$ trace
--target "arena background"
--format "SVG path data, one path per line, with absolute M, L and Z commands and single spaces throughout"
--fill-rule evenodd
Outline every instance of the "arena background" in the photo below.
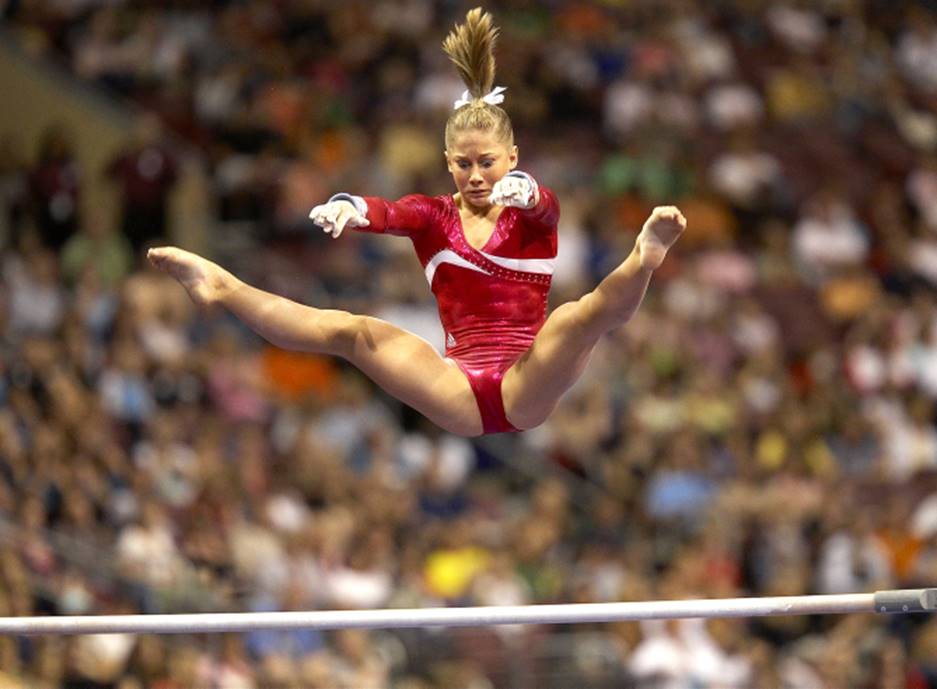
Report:
M 501 27 L 496 84 L 504 85 L 524 168 L 559 194 L 562 211 L 554 304 L 580 296 L 625 257 L 648 210 L 657 203 L 678 204 L 690 224 L 633 321 L 603 342 L 582 379 L 543 428 L 471 442 L 441 433 L 337 361 L 273 350 L 221 312 L 199 313 L 175 283 L 146 267 L 141 250 L 166 240 L 207 254 L 250 282 L 307 303 L 378 315 L 442 345 L 433 301 L 407 241 L 348 232 L 333 242 L 305 221 L 309 208 L 339 190 L 392 197 L 451 190 L 442 159 L 442 125 L 462 86 L 439 48 L 442 37 L 472 4 L 426 0 L 247 1 L 6 0 L 0 9 L 0 616 L 571 602 L 851 592 L 937 583 L 937 155 L 937 24 L 932 4 L 880 0 L 500 2 L 487 5 Z M 0 638 L 0 686 L 137 689 L 229 688 L 743 688 L 937 687 L 937 619 L 858 616 L 414 632 L 270 633 L 184 637 Z

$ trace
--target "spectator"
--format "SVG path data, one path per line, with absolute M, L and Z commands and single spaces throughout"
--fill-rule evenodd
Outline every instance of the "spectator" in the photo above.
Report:
M 810 202 L 793 231 L 793 246 L 794 254 L 808 279 L 815 283 L 830 277 L 838 269 L 844 266 L 861 265 L 868 255 L 869 242 L 851 207 L 835 192 L 825 191 Z
M 92 271 L 98 281 L 108 289 L 115 289 L 130 272 L 133 266 L 133 247 L 125 237 L 110 230 L 104 214 L 91 210 L 82 224 L 82 228 L 67 241 L 63 247 L 61 256 L 62 274 L 66 281 L 71 284 L 77 283 L 81 275 L 87 271 Z
M 11 332 L 21 335 L 50 335 L 56 332 L 62 321 L 66 307 L 65 296 L 58 275 L 58 266 L 55 256 L 47 249 L 37 249 L 32 253 L 22 257 L 24 261 L 14 263 L 8 273 L 10 289 L 9 300 L 9 327 Z
M 30 205 L 29 170 L 20 150 L 21 142 L 18 137 L 8 136 L 0 140 L 0 207 L 3 211 L 0 215 L 0 246 L 9 246 L 17 243 L 20 226 L 24 221 Z
M 168 237 L 168 221 L 170 197 L 178 177 L 177 162 L 165 140 L 160 120 L 152 114 L 143 114 L 137 123 L 133 141 L 108 164 L 107 173 L 118 187 L 121 207 L 121 230 L 136 254 L 153 239 Z
M 32 202 L 40 238 L 45 246 L 57 252 L 79 227 L 81 176 L 80 166 L 75 158 L 68 133 L 62 126 L 52 126 L 44 132 L 40 145 L 37 160 L 30 173 L 30 186 Z

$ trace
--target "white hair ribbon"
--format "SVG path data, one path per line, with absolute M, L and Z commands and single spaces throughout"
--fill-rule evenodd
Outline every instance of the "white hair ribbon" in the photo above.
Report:
M 498 105 L 504 101 L 504 97 L 503 93 L 507 87 L 499 86 L 494 88 L 491 92 L 481 98 L 481 100 L 490 105 Z M 458 109 L 471 103 L 473 99 L 469 91 L 467 89 L 454 104 L 454 109 Z

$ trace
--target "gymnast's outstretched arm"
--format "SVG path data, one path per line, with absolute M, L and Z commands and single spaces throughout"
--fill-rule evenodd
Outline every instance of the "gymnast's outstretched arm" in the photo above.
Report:
M 386 234 L 413 237 L 437 222 L 440 204 L 437 199 L 418 194 L 407 195 L 396 201 L 391 201 L 376 197 L 366 197 L 345 193 L 340 193 L 332 196 L 329 201 L 313 208 L 308 217 L 327 234 L 337 239 L 348 226 L 349 227 L 372 233 Z

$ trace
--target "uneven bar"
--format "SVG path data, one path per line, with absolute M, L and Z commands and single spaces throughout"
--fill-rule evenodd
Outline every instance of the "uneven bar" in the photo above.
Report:
M 566 624 L 689 618 L 728 618 L 823 614 L 932 612 L 937 610 L 937 589 L 913 589 L 871 593 L 777 597 L 517 606 L 330 611 L 76 616 L 15 617 L 0 618 L 0 634 L 35 635 L 65 635 L 111 633 L 189 634 L 301 629 L 335 630 L 352 628 L 379 629 L 432 627 L 466 627 L 511 624 Z

